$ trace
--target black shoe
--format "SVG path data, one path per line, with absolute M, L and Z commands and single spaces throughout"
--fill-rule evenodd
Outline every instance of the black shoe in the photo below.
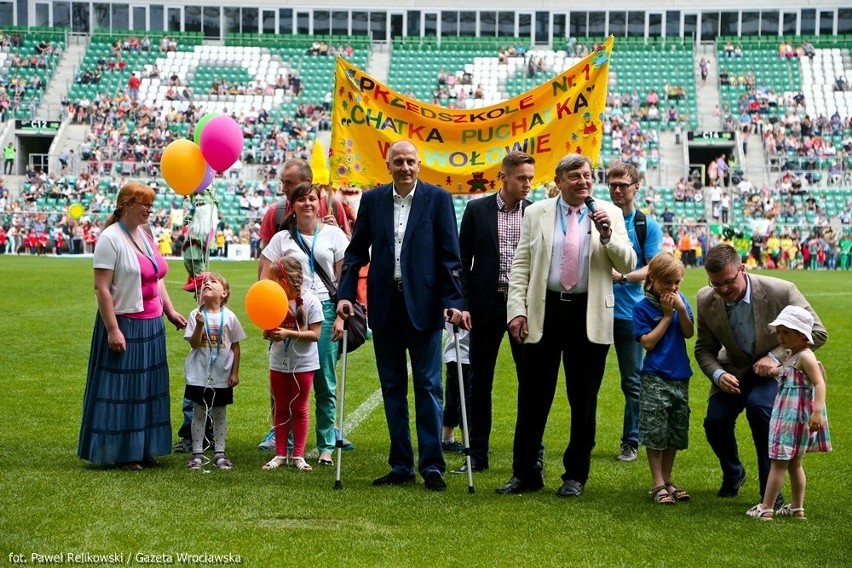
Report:
M 471 470 L 474 472 L 480 472 L 488 470 L 489 467 L 487 462 L 483 464 L 483 463 L 478 461 L 474 459 L 471 459 Z M 453 474 L 465 474 L 468 472 L 467 465 L 466 460 L 461 466 L 450 471 Z
M 441 473 L 435 470 L 431 470 L 423 475 L 425 488 L 431 491 L 446 491 L 447 485 Z
M 583 494 L 584 490 L 584 485 L 574 480 L 569 479 L 564 482 L 556 492 L 556 495 L 560 497 L 577 497 Z
M 442 451 L 445 453 L 464 453 L 464 448 L 463 444 L 457 441 L 443 441 L 442 444 Z
M 533 482 L 526 482 L 515 476 L 513 476 L 507 483 L 496 490 L 496 493 L 501 494 L 518 494 L 536 491 L 542 489 L 544 485 L 540 478 Z
M 783 493 L 779 492 L 779 493 L 774 502 L 773 509 L 774 511 L 778 511 L 780 509 L 784 506 L 784 500 Z
M 375 486 L 402 485 L 405 485 L 413 483 L 415 478 L 414 474 L 404 474 L 391 471 L 386 475 L 376 479 L 371 483 Z
M 741 475 L 732 481 L 723 480 L 722 486 L 720 488 L 717 493 L 717 497 L 728 498 L 737 497 L 739 490 L 745 482 L 746 478 L 746 473 L 743 467 Z

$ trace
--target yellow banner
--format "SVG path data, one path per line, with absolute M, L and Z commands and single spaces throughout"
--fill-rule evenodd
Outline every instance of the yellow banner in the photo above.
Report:
M 521 95 L 495 105 L 473 109 L 450 109 L 422 102 L 390 89 L 342 58 L 337 59 L 331 142 L 329 157 L 331 183 L 336 186 L 370 188 L 390 181 L 386 163 L 387 150 L 392 143 L 402 139 L 411 140 L 419 150 L 421 161 L 420 179 L 459 194 L 494 191 L 499 188 L 498 175 L 502 160 L 508 151 L 522 150 L 536 157 L 536 186 L 552 180 L 557 162 L 566 154 L 572 152 L 587 155 L 597 166 L 602 138 L 602 123 L 613 40 L 610 36 L 599 51 L 593 52 L 573 67 L 543 84 Z

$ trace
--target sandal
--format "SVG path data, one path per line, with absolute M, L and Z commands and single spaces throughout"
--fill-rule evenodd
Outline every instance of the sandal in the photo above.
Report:
M 189 460 L 187 465 L 188 469 L 193 470 L 201 470 L 202 468 L 203 461 L 201 456 L 194 456 Z
M 763 521 L 772 521 L 774 516 L 774 512 L 772 508 L 764 508 L 762 503 L 758 503 L 758 504 L 749 509 L 746 513 L 748 517 L 749 516 Z
M 314 469 L 305 461 L 304 457 L 292 457 L 292 463 L 296 469 L 303 472 L 311 471 Z
M 334 463 L 331 457 L 324 457 L 321 455 L 318 459 L 318 465 L 323 466 L 332 466 L 335 464 Z
M 125 463 L 118 464 L 118 467 L 126 471 L 141 471 L 143 468 L 140 462 L 127 462 Z
M 289 458 L 285 456 L 277 456 L 262 466 L 262 470 L 270 470 L 278 468 L 287 465 L 289 462 Z
M 666 481 L 665 485 L 667 492 L 677 501 L 686 501 L 690 500 L 690 496 L 687 491 L 677 486 L 671 481 Z
M 801 520 L 807 520 L 804 508 L 798 507 L 792 507 L 791 504 L 787 504 L 775 511 L 775 515 L 782 517 L 789 517 Z
M 141 463 L 140 461 L 140 465 L 143 467 L 152 467 L 159 466 L 159 462 L 156 458 L 149 456 L 144 458 L 143 459 Z
M 232 462 L 226 457 L 224 453 L 217 453 L 214 457 L 214 465 L 222 470 L 232 470 L 233 466 Z
M 671 505 L 675 504 L 675 500 L 671 494 L 667 490 L 665 485 L 655 486 L 651 491 L 650 494 L 655 503 L 665 505 Z

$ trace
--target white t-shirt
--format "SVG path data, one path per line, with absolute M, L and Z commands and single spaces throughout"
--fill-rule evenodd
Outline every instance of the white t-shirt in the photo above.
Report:
M 457 363 L 455 348 L 455 336 L 453 332 L 453 325 L 449 322 L 445 324 L 445 332 L 446 340 L 443 353 L 443 363 Z M 469 331 L 459 328 L 459 353 L 462 364 L 469 364 L 469 346 L 470 342 Z
M 232 345 L 245 339 L 246 335 L 236 315 L 224 305 L 218 313 L 207 313 L 205 319 L 205 329 L 202 333 L 202 345 L 198 348 L 193 348 L 188 355 L 184 365 L 186 384 L 196 386 L 210 386 L 214 388 L 228 388 L 228 379 L 233 368 L 234 356 L 232 349 Z M 188 340 L 192 337 L 197 325 L 196 316 L 199 310 L 197 307 L 188 315 L 184 338 Z M 208 384 L 208 369 L 211 374 L 211 382 Z
M 313 252 L 314 262 L 320 266 L 336 286 L 334 264 L 342 259 L 349 242 L 344 232 L 339 227 L 318 223 L 319 232 L 314 236 L 308 236 L 299 234 L 302 238 L 307 249 Z M 302 265 L 304 282 L 303 286 L 309 290 L 321 301 L 330 300 L 329 293 L 316 271 L 312 266 L 309 257 L 294 239 L 286 229 L 276 233 L 261 253 L 273 263 L 286 254 L 298 258 Z
M 289 339 L 284 341 L 272 341 L 269 353 L 269 366 L 271 370 L 289 373 L 310 371 L 319 369 L 319 359 L 317 341 Z M 303 290 L 302 294 L 303 306 L 308 327 L 312 324 L 323 322 L 324 318 L 321 304 L 319 299 L 309 291 Z M 291 300 L 290 309 L 295 310 L 295 300 Z

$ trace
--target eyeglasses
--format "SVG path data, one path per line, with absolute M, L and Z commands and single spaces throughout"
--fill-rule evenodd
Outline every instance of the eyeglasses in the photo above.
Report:
M 632 182 L 630 183 L 609 183 L 609 188 L 614 191 L 617 190 L 621 191 L 625 191 L 635 184 L 637 182 Z
M 721 282 L 713 282 L 711 279 L 709 282 L 709 286 L 714 289 L 718 289 L 728 287 L 734 284 L 742 271 L 742 266 L 740 266 L 734 276 L 725 280 Z

